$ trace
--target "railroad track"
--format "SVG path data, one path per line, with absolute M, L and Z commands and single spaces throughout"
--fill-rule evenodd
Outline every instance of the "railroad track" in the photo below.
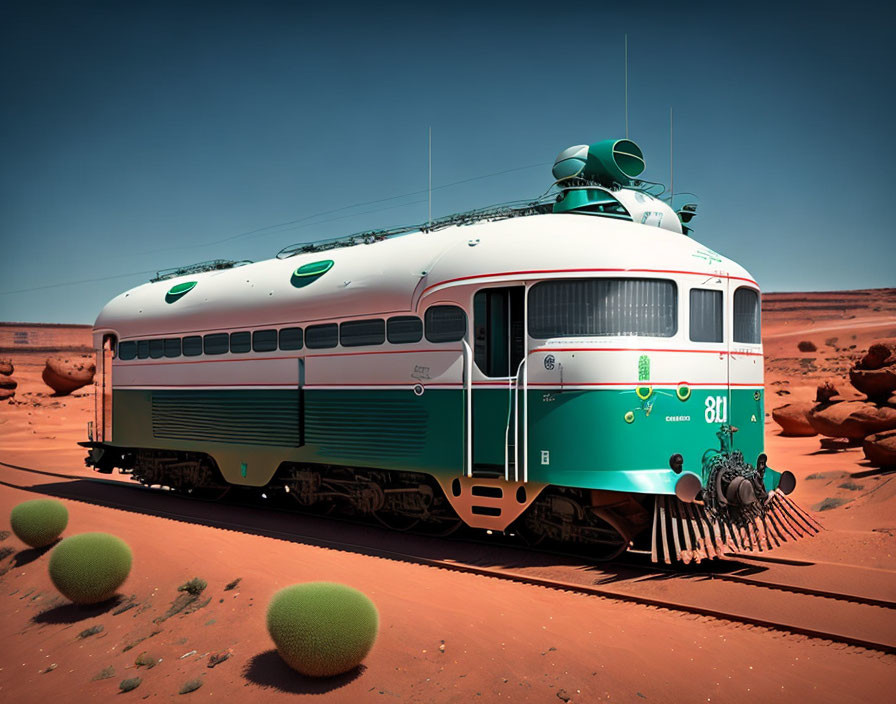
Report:
M 426 556 L 426 550 L 397 550 L 377 544 L 377 533 L 364 523 L 363 540 L 353 542 L 280 529 L 269 525 L 272 514 L 287 513 L 295 517 L 297 512 L 249 503 L 235 504 L 263 519 L 254 523 L 202 515 L 203 511 L 171 510 L 154 502 L 150 513 L 159 517 L 318 546 L 535 586 L 611 599 L 734 622 L 858 647 L 896 655 L 896 600 L 757 578 L 751 575 L 724 573 L 717 570 L 674 570 L 627 560 L 618 563 L 624 576 L 615 575 L 608 579 L 594 578 L 594 565 L 582 564 L 520 566 L 510 569 L 476 564 L 483 556 L 470 560 Z M 104 485 L 155 494 L 160 491 L 125 482 L 22 467 L 0 461 L 0 466 L 12 471 Z M 465 540 L 461 542 L 495 553 L 488 562 L 507 564 L 506 551 L 513 551 L 517 556 L 538 553 L 532 549 L 498 543 Z M 120 496 L 105 496 L 97 503 L 112 508 L 135 511 L 135 502 L 122 501 Z M 779 592 L 771 603 L 756 605 L 756 590 L 775 590 Z M 53 496 L 85 501 L 83 493 L 54 488 Z M 5 476 L 0 483 L 9 487 L 44 493 L 38 487 L 6 481 Z M 541 552 L 540 555 L 581 561 L 581 556 Z M 178 503 L 209 506 L 184 499 Z M 435 540 L 424 536 L 415 536 L 426 541 Z

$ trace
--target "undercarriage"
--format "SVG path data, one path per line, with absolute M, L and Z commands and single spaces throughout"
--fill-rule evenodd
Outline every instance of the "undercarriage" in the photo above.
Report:
M 704 491 L 696 501 L 684 502 L 675 497 L 549 486 L 503 532 L 521 537 L 527 545 L 572 550 L 596 560 L 613 560 L 628 549 L 651 554 L 653 561 L 698 561 L 735 550 L 762 550 L 819 530 L 815 522 L 780 491 L 764 492 L 756 469 L 729 463 L 715 467 L 713 491 Z M 448 535 L 465 525 L 434 478 L 424 473 L 332 466 L 283 463 L 267 485 L 256 489 L 266 501 L 321 513 L 370 518 L 395 531 L 413 530 L 434 535 Z M 204 453 L 147 449 L 119 449 L 96 443 L 83 443 L 91 449 L 85 463 L 106 474 L 117 467 L 142 485 L 164 487 L 181 494 L 208 500 L 219 500 L 236 487 L 224 481 L 213 459 Z

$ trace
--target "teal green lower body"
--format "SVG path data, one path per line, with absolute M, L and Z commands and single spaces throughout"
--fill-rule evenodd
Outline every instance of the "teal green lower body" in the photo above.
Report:
M 115 390 L 113 397 L 113 442 L 116 446 L 203 452 L 214 457 L 227 482 L 258 486 L 265 485 L 282 462 L 312 463 L 423 472 L 443 479 L 465 472 L 466 398 L 462 389 L 428 389 L 419 397 L 410 390 L 284 390 L 194 391 Z M 720 430 L 724 424 L 738 428 L 731 436 L 731 449 L 740 450 L 751 464 L 763 450 L 764 394 L 757 389 L 693 389 L 684 400 L 672 389 L 633 389 L 570 390 L 540 389 L 514 395 L 506 389 L 478 388 L 473 392 L 473 465 L 503 469 L 507 454 L 512 458 L 527 445 L 527 480 L 553 485 L 652 494 L 672 494 L 678 477 L 668 465 L 673 453 L 684 457 L 683 469 L 705 479 L 706 460 L 721 449 Z M 777 472 L 766 472 L 768 489 L 777 485 Z M 527 439 L 521 429 L 524 417 L 528 424 Z M 522 461 L 516 471 L 522 479 Z

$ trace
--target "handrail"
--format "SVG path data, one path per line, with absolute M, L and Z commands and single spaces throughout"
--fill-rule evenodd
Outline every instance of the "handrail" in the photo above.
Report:
M 473 459 L 472 444 L 473 440 L 472 409 L 472 350 L 466 339 L 462 340 L 464 356 L 464 380 L 465 402 L 465 471 L 466 477 L 472 477 L 473 469 Z
M 513 377 L 508 377 L 508 402 L 507 417 L 505 429 L 504 455 L 505 481 L 509 481 L 509 452 L 508 448 L 510 425 L 512 415 L 511 410 L 511 396 L 513 395 L 515 378 Z
M 528 482 L 528 367 L 525 356 L 520 366 L 523 378 L 523 450 L 522 454 L 523 482 Z M 518 416 L 517 421 L 517 426 L 519 426 L 520 421 Z M 521 464 L 518 461 L 517 468 Z
M 514 391 L 513 397 L 514 411 L 513 416 L 514 420 L 515 446 L 514 444 L 515 458 L 515 468 L 514 481 L 519 481 L 519 389 L 520 373 L 526 361 L 524 357 L 520 362 L 516 371 L 516 375 L 510 380 Z M 509 470 L 506 477 L 509 481 Z M 508 431 L 509 429 L 509 418 L 508 420 Z

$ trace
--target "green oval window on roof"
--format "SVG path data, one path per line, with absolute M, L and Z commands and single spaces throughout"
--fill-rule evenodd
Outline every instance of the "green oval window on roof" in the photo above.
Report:
M 165 299 L 168 304 L 172 303 L 178 300 L 195 287 L 197 283 L 195 280 L 178 284 L 172 287 L 166 294 Z
M 333 260 L 323 260 L 302 265 L 292 273 L 291 282 L 294 287 L 300 288 L 306 286 L 315 281 L 332 268 L 334 264 Z

